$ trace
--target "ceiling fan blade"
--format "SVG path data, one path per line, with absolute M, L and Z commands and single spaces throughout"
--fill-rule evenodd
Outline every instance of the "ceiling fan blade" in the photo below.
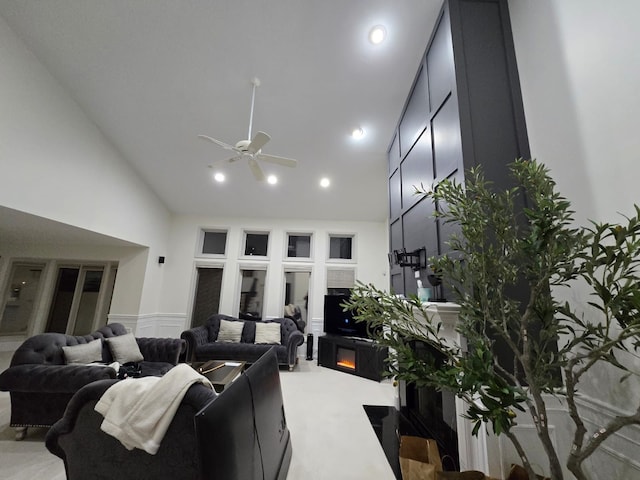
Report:
M 267 134 L 261 131 L 259 131 L 255 136 L 247 148 L 249 152 L 254 154 L 260 150 L 270 139 L 271 137 Z
M 249 167 L 255 178 L 259 181 L 264 181 L 265 177 L 264 173 L 255 158 L 251 157 L 248 161 Z
M 296 167 L 298 162 L 294 159 L 266 154 L 261 153 L 257 155 L 257 158 L 266 162 L 277 164 L 289 167 Z
M 238 151 L 236 148 L 230 145 L 206 135 L 198 135 L 198 137 L 209 141 L 219 146 L 228 150 L 237 151 Z
M 221 159 L 215 160 L 208 165 L 211 168 L 218 166 L 221 164 L 229 163 L 233 163 L 241 159 L 242 157 L 240 155 L 225 159 Z

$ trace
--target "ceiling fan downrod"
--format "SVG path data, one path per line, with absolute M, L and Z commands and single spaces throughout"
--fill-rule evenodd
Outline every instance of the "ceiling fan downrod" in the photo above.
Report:
M 249 123 L 249 127 L 247 139 L 251 142 L 252 125 L 253 121 L 254 105 L 255 99 L 256 87 L 260 86 L 260 80 L 256 77 L 254 77 L 251 82 L 253 86 L 251 104 L 250 118 Z

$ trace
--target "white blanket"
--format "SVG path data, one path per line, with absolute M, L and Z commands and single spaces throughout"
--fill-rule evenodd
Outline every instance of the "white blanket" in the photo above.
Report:
M 101 430 L 117 439 L 128 449 L 139 448 L 151 454 L 157 453 L 161 442 L 188 388 L 195 383 L 201 383 L 213 389 L 210 381 L 186 364 L 178 364 L 162 377 L 129 378 L 116 383 L 107 390 L 95 406 L 95 410 L 105 417 L 101 425 Z

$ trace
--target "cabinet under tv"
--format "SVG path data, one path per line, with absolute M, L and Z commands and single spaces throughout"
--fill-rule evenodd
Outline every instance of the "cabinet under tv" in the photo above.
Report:
M 334 335 L 326 335 L 318 337 L 318 365 L 377 381 L 382 381 L 382 374 L 385 368 L 384 361 L 388 355 L 388 348 L 381 346 L 370 340 Z

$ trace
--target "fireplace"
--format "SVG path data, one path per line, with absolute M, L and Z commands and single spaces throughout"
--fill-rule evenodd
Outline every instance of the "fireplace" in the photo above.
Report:
M 339 367 L 346 368 L 352 370 L 356 370 L 356 353 L 355 349 L 347 348 L 338 346 L 336 352 L 336 365 Z
M 388 349 L 379 346 L 373 342 L 360 339 L 356 339 L 339 336 L 325 335 L 318 338 L 318 365 L 329 368 L 378 381 L 382 380 L 382 373 L 384 369 L 384 360 L 388 354 Z

